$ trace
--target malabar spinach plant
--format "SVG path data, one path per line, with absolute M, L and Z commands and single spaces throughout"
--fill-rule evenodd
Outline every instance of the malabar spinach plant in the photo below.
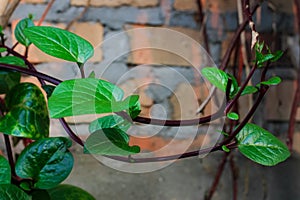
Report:
M 267 166 L 272 166 L 287 159 L 290 155 L 288 148 L 278 139 L 269 132 L 249 121 L 270 86 L 279 84 L 282 80 L 276 76 L 266 80 L 265 76 L 270 62 L 276 62 L 282 55 L 282 51 L 271 52 L 263 42 L 256 42 L 255 49 L 255 58 L 252 69 L 243 83 L 239 84 L 235 77 L 224 70 L 212 67 L 205 67 L 201 72 L 206 79 L 219 90 L 225 93 L 226 98 L 221 108 L 214 114 L 196 119 L 186 120 L 166 120 L 152 119 L 138 116 L 141 110 L 138 95 L 133 95 L 125 97 L 122 89 L 107 81 L 95 78 L 93 73 L 86 78 L 83 72 L 84 65 L 93 55 L 93 46 L 86 40 L 68 31 L 53 27 L 35 26 L 30 17 L 22 20 L 17 24 L 14 34 L 19 44 L 25 46 L 26 50 L 24 55 L 17 53 L 14 48 L 6 45 L 5 36 L 0 29 L 0 54 L 0 92 L 6 97 L 0 99 L 0 130 L 4 135 L 8 160 L 0 155 L 0 199 L 8 200 L 47 199 L 94 199 L 91 195 L 81 189 L 74 186 L 61 184 L 71 172 L 73 165 L 73 157 L 69 149 L 72 144 L 72 140 L 82 146 L 84 153 L 102 155 L 125 162 L 158 162 L 195 156 L 204 153 L 216 151 L 229 152 L 236 148 L 245 156 L 255 162 Z M 138 146 L 129 146 L 130 137 L 127 132 L 132 124 L 136 122 L 164 126 L 188 126 L 206 123 L 224 117 L 234 125 L 231 131 L 223 130 L 224 139 L 212 147 L 198 151 L 187 152 L 180 155 L 171 155 L 162 157 L 144 158 L 135 158 L 133 154 L 138 154 L 142 149 Z M 50 76 L 36 71 L 34 65 L 27 60 L 28 47 L 32 44 L 47 54 L 62 59 L 76 63 L 82 72 L 82 78 L 62 81 Z M 86 141 L 82 141 L 70 128 L 63 117 L 81 115 L 85 114 L 108 114 L 90 123 L 89 127 L 90 135 Z M 252 107 L 243 119 L 233 109 L 241 96 L 255 93 L 257 97 Z M 49 118 L 58 118 L 71 139 L 63 137 L 49 137 Z M 15 161 L 13 156 L 9 136 L 18 141 L 23 141 L 25 148 Z M 21 74 L 36 76 L 47 94 L 46 98 L 39 87 L 32 83 L 20 83 Z M 247 84 L 257 69 L 262 70 L 260 83 L 251 86 Z

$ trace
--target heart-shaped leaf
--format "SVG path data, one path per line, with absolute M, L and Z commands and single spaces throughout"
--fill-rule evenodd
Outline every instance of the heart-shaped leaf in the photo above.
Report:
M 28 39 L 24 34 L 24 31 L 26 28 L 35 26 L 32 20 L 28 18 L 27 18 L 20 20 L 16 26 L 15 30 L 14 31 L 15 37 L 19 43 L 23 44 L 24 46 L 28 47 L 31 43 Z
M 118 128 L 126 132 L 130 127 L 131 126 L 130 122 L 129 122 L 121 117 L 122 116 L 114 115 L 109 115 L 97 119 L 90 123 L 89 128 L 89 132 L 92 133 L 100 129 L 111 128 Z
M 49 133 L 49 119 L 47 106 L 43 95 L 39 88 L 35 85 L 31 83 L 22 83 L 12 88 L 5 98 L 7 108 L 9 112 L 5 116 L 0 119 L 0 131 L 6 134 L 13 135 L 18 137 L 22 137 L 34 139 L 38 139 L 48 137 Z
M 129 140 L 128 136 L 125 132 L 118 128 L 110 128 L 108 129 L 102 129 L 95 132 L 90 135 L 86 141 L 84 145 L 84 153 L 96 154 L 105 155 L 116 155 L 121 156 L 119 155 L 125 156 L 138 153 L 140 152 L 140 148 L 137 146 L 129 146 L 128 144 Z
M 9 70 L 0 70 L 0 94 L 5 94 L 7 93 L 15 86 L 20 82 L 21 77 L 20 73 L 11 71 Z
M 248 123 L 243 128 L 236 137 L 238 141 L 238 148 L 242 154 L 253 161 L 263 165 L 269 166 L 273 166 L 287 159 L 290 155 L 288 148 L 278 139 L 273 135 L 267 131 L 260 127 L 254 124 Z
M 21 59 L 21 58 L 14 56 L 7 56 L 5 57 L 0 57 L 0 63 L 8 64 L 13 65 L 24 67 L 26 66 L 24 60 Z
M 56 200 L 75 200 L 73 199 L 80 200 L 95 200 L 95 198 L 87 192 L 80 188 L 70 185 L 63 184 L 58 186 L 57 186 L 54 188 L 48 190 L 49 196 L 50 194 L 51 199 Z
M 9 164 L 7 160 L 2 156 L 0 156 L 0 184 L 10 184 L 11 182 L 11 169 Z
M 256 93 L 258 90 L 256 87 L 252 86 L 246 86 L 243 91 L 242 90 L 241 96 L 245 95 L 250 94 Z
M 31 196 L 32 199 L 30 200 L 53 200 L 55 199 L 51 198 L 47 190 L 36 189 L 30 192 Z M 58 200 L 61 198 L 55 198 Z
M 139 100 L 139 96 L 137 95 L 132 95 L 128 97 L 124 100 L 124 102 L 128 101 L 128 103 L 129 109 L 127 111 L 132 119 L 136 118 L 140 113 L 141 111 L 141 106 Z
M 21 78 L 21 74 L 17 72 L 9 70 L 0 70 L 0 94 L 5 94 L 9 92 L 13 87 L 19 83 Z M 21 58 L 13 56 L 8 56 L 4 57 L 0 57 L 0 63 L 14 65 L 24 67 L 26 66 L 24 60 L 21 59 Z
M 0 199 L 3 200 L 31 200 L 31 198 L 22 190 L 16 186 L 11 184 L 5 184 L 1 185 L 0 183 Z
M 49 99 L 48 104 L 50 112 L 50 116 L 53 118 L 59 118 L 68 116 L 72 116 L 85 114 L 106 113 L 116 112 L 120 111 L 125 110 L 129 107 L 129 103 L 126 101 L 121 101 L 123 97 L 124 92 L 118 87 L 106 81 L 92 78 L 87 78 L 85 79 L 80 79 L 68 80 L 63 82 L 57 86 Z
M 73 62 L 81 63 L 85 63 L 89 58 L 93 56 L 94 52 L 93 46 L 86 40 L 75 34 L 65 30 L 57 28 L 44 26 L 36 26 L 34 27 L 26 28 L 24 31 L 24 35 L 38 48 L 45 53 L 58 58 Z
M 47 94 L 47 98 L 49 98 L 52 94 L 55 88 L 55 86 L 51 85 L 43 85 L 42 87 L 46 93 Z
M 219 89 L 224 92 L 226 92 L 226 91 L 228 80 L 230 77 L 232 80 L 232 82 L 230 90 L 230 98 L 233 98 L 236 93 L 237 93 L 238 89 L 238 85 L 237 81 L 234 77 L 219 69 L 214 67 L 206 67 L 201 70 L 202 75 L 213 85 Z
M 7 50 L 8 49 L 4 47 L 0 47 L 0 53 L 6 52 Z
M 232 120 L 238 120 L 239 119 L 239 115 L 237 113 L 233 112 L 229 112 L 227 115 L 228 118 Z
M 272 77 L 266 81 L 261 82 L 260 84 L 272 86 L 270 85 L 278 85 L 282 81 L 280 77 L 276 76 Z
M 20 155 L 16 163 L 16 172 L 19 177 L 24 178 L 32 179 L 34 182 L 34 187 L 42 189 L 48 189 L 53 187 L 57 185 L 67 178 L 70 173 L 72 169 L 74 160 L 72 155 L 68 149 L 73 143 L 68 139 L 63 137 L 56 137 L 54 138 L 47 138 L 41 139 L 32 143 L 25 148 Z

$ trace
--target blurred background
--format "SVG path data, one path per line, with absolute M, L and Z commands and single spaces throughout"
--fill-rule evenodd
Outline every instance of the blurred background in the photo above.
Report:
M 22 0 L 11 16 L 5 31 L 8 36 L 8 45 L 16 42 L 13 31 L 18 21 L 32 14 L 36 23 L 40 20 L 49 3 L 53 3 L 43 21 L 43 25 L 66 29 L 81 36 L 93 44 L 95 48 L 95 56 L 84 66 L 87 75 L 94 71 L 97 78 L 108 80 L 124 89 L 126 95 L 134 93 L 139 94 L 142 108 L 141 116 L 165 119 L 190 119 L 211 114 L 217 109 L 210 102 L 199 115 L 196 111 L 209 94 L 209 87 L 198 72 L 204 66 L 219 66 L 233 36 L 244 17 L 238 0 L 62 0 L 58 1 L 40 0 Z M 93 157 L 82 153 L 82 148 L 74 144 L 73 150 L 75 159 L 75 165 L 71 175 L 65 182 L 79 186 L 90 192 L 98 199 L 150 199 L 185 200 L 204 199 L 210 189 L 224 157 L 222 152 L 212 153 L 201 159 L 197 157 L 177 161 L 168 166 L 156 171 L 141 174 L 121 172 L 104 165 Z M 299 38 L 296 8 L 292 0 L 255 1 L 250 1 L 251 9 L 258 3 L 260 4 L 252 16 L 260 37 L 272 51 L 283 50 L 285 55 L 277 62 L 271 65 L 268 76 L 279 75 L 283 80 L 281 84 L 269 90 L 252 121 L 268 130 L 286 143 L 291 111 L 299 74 Z M 269 200 L 300 199 L 300 158 L 300 107 L 296 107 L 296 127 L 294 135 L 293 154 L 287 161 L 274 167 L 264 167 L 250 161 L 237 152 L 233 152 L 226 163 L 212 200 L 232 199 L 233 189 L 232 180 L 236 178 L 238 199 L 264 199 Z M 170 155 L 190 150 L 200 149 L 209 125 L 187 127 L 183 129 L 142 125 L 131 130 L 132 138 L 131 143 L 140 145 L 144 152 L 150 152 L 154 156 Z M 29 59 L 39 71 L 63 80 L 81 77 L 77 65 L 48 56 L 32 46 L 29 51 Z M 229 72 L 235 67 L 251 65 L 254 58 L 251 52 L 251 30 L 247 27 L 228 64 Z M 70 125 L 83 140 L 88 137 L 88 124 L 94 117 L 81 116 L 66 119 Z M 57 120 L 51 120 L 51 136 L 68 136 Z M 253 97 L 243 97 L 239 103 L 241 117 L 245 114 L 252 104 Z M 22 81 L 30 81 L 39 84 L 34 77 L 24 76 Z M 259 81 L 259 71 L 252 80 L 253 84 Z M 19 45 L 16 49 L 21 53 L 25 50 Z M 4 1 L 0 1 L 0 5 L 6 5 Z

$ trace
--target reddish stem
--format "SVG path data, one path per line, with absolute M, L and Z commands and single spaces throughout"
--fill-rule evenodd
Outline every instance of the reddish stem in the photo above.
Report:
M 294 97 L 293 102 L 291 109 L 289 121 L 288 136 L 287 144 L 290 151 L 292 151 L 293 145 L 293 139 L 295 130 L 296 118 L 297 113 L 299 105 L 300 99 L 300 74 L 299 76 L 300 70 L 298 70 L 298 77 L 296 85 L 296 89 Z
M 237 200 L 238 188 L 237 181 L 238 177 L 238 173 L 237 168 L 234 161 L 234 157 L 233 154 L 231 154 L 229 162 L 230 163 L 230 167 L 232 175 L 232 180 L 233 188 L 232 186 L 233 192 L 233 200 Z
M 37 24 L 37 26 L 40 26 L 43 22 L 45 20 L 46 16 L 47 15 L 55 0 L 51 0 L 48 4 L 41 17 Z
M 210 189 L 208 193 L 205 197 L 205 200 L 211 200 L 213 195 L 216 190 L 220 180 L 222 174 L 224 170 L 225 165 L 227 161 L 227 156 L 228 158 L 229 153 L 224 153 L 222 160 L 219 165 L 217 173 Z
M 300 63 L 298 63 L 298 76 L 296 84 L 296 90 L 294 96 L 293 103 L 291 109 L 289 121 L 288 135 L 287 144 L 290 151 L 292 151 L 293 145 L 293 140 L 295 129 L 296 117 L 297 113 L 297 109 L 299 105 L 300 99 Z M 296 7 L 297 21 L 298 25 L 297 23 L 298 34 L 300 34 L 300 4 L 299 0 L 294 0 L 295 7 Z

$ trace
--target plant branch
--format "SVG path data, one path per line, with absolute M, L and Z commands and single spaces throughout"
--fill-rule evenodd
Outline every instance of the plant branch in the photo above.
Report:
M 8 159 L 11 169 L 12 176 L 16 176 L 15 169 L 15 165 L 12 151 L 10 139 L 8 135 L 4 134 L 3 134 L 5 142 L 5 143 L 7 154 Z
M 249 22 L 249 18 L 246 18 L 239 26 L 235 34 L 231 40 L 230 44 L 223 58 L 219 68 L 222 70 L 226 69 L 231 55 L 234 49 L 234 48 L 240 37 L 240 35 L 244 30 L 246 26 Z M 257 3 L 254 7 L 254 8 L 251 13 L 252 14 L 254 13 L 259 6 Z
M 13 177 L 15 177 L 16 176 L 15 169 L 14 159 L 9 136 L 3 133 L 5 144 L 8 160 L 11 168 L 11 172 Z M 6 109 L 4 108 L 6 107 L 5 104 L 4 99 L 0 98 L 0 101 L 2 105 L 1 106 L 1 108 Z M 3 117 L 4 115 L 4 114 L 2 110 L 2 109 L 0 111 L 0 116 Z
M 40 26 L 42 24 L 45 19 L 47 15 L 55 0 L 51 0 L 47 5 L 47 6 L 42 15 L 37 24 L 37 26 Z
M 220 145 L 216 145 L 216 146 L 198 150 L 194 151 L 187 152 L 182 154 L 178 154 L 166 156 L 157 157 L 143 158 L 137 158 L 129 157 L 131 158 L 119 156 L 105 156 L 105 157 L 123 162 L 130 163 L 142 163 L 159 162 L 163 162 L 173 160 L 177 160 L 186 158 L 193 157 L 218 151 L 222 150 L 222 146 Z M 226 146 L 230 149 L 235 149 L 236 147 L 236 143 L 234 142 L 227 145 Z
M 63 127 L 71 138 L 77 143 L 82 146 L 84 146 L 84 142 L 75 134 L 67 123 L 64 118 L 60 118 L 59 120 Z
M 229 137 L 224 140 L 221 144 L 225 145 L 226 144 L 227 144 L 235 138 L 235 137 L 242 129 L 251 118 L 255 112 L 257 108 L 261 102 L 263 98 L 269 87 L 270 86 L 265 85 L 261 85 L 260 92 L 259 90 L 259 95 L 252 107 L 247 114 L 243 120 L 238 126 L 229 136 Z
M 8 64 L 0 63 L 0 69 L 6 69 L 20 72 L 24 74 L 30 75 L 38 78 L 53 84 L 56 85 L 57 85 L 62 82 L 62 81 L 53 77 L 40 72 L 34 71 L 26 68 L 20 67 L 13 65 Z
M 202 34 L 204 42 L 205 48 L 208 54 L 210 55 L 210 51 L 208 38 L 206 28 L 206 24 L 205 15 L 203 13 L 203 8 L 201 0 L 197 0 L 197 4 L 199 15 L 199 19 L 201 28 L 200 31 Z
M 65 30 L 69 30 L 75 22 L 82 18 L 88 10 L 88 9 L 90 5 L 91 0 L 88 0 L 83 10 L 80 14 L 67 24 L 66 28 L 65 29 Z
M 213 195 L 216 190 L 219 183 L 219 181 L 224 170 L 225 165 L 227 161 L 227 156 L 228 158 L 229 153 L 224 153 L 221 163 L 220 163 L 218 168 L 217 173 L 210 189 L 208 193 L 205 197 L 205 200 L 211 200 Z
M 246 18 L 239 26 L 237 30 L 232 38 L 229 46 L 223 58 L 219 67 L 219 69 L 224 70 L 227 68 L 231 55 L 236 45 L 236 44 L 239 40 L 241 34 L 244 30 L 246 26 L 249 22 L 249 18 Z M 211 88 L 209 95 L 200 106 L 195 113 L 198 114 L 204 109 L 211 99 L 216 89 L 214 86 L 213 88 Z M 259 6 L 259 4 L 256 4 L 253 9 L 251 13 L 251 14 L 255 13 L 255 12 Z
M 16 8 L 20 2 L 20 0 L 11 0 L 7 6 L 4 12 L 0 17 L 0 25 L 4 28 L 6 27 L 11 16 Z M 5 5 L 0 5 L 3 6 Z
M 298 76 L 296 84 L 296 90 L 295 92 L 293 101 L 290 114 L 289 120 L 288 137 L 287 144 L 290 151 L 292 151 L 293 145 L 293 139 L 295 130 L 296 118 L 300 100 L 300 74 L 299 76 L 300 70 L 300 66 L 298 69 Z
M 292 151 L 293 145 L 293 140 L 295 129 L 296 117 L 297 113 L 297 109 L 300 104 L 299 105 L 300 99 L 300 63 L 297 63 L 298 67 L 297 65 L 298 76 L 297 77 L 296 88 L 293 101 L 289 118 L 289 124 L 288 133 L 287 144 L 290 151 Z M 300 4 L 299 0 L 294 0 L 294 2 L 296 9 L 297 19 L 297 23 L 298 35 L 300 35 Z
M 233 187 L 232 185 L 233 193 L 233 200 L 237 200 L 238 188 L 237 180 L 238 178 L 238 171 L 236 165 L 235 166 L 234 155 L 232 154 L 231 153 L 229 161 L 230 165 L 230 167 L 232 175 L 232 181 Z
M 203 124 L 217 119 L 223 117 L 222 109 L 211 115 L 199 118 L 187 120 L 166 120 L 151 118 L 141 117 L 139 116 L 133 119 L 134 122 L 138 122 L 139 123 L 155 125 L 164 126 L 174 126 L 172 127 L 181 126 L 189 126 Z
M 252 68 L 250 72 L 245 81 L 238 92 L 230 103 L 226 106 L 225 110 L 225 114 L 227 114 L 236 102 L 237 102 L 246 86 L 247 86 L 254 73 L 257 68 L 257 64 L 255 64 Z

